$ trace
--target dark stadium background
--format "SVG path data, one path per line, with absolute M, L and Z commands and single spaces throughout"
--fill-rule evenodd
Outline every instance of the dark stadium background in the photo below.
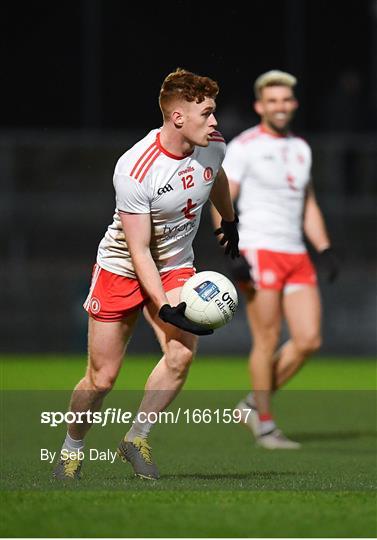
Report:
M 116 160 L 131 143 L 161 123 L 157 100 L 160 85 L 166 74 L 179 66 L 216 78 L 222 88 L 218 101 L 219 128 L 228 139 L 257 120 L 250 109 L 252 82 L 261 72 L 274 68 L 285 69 L 297 75 L 300 108 L 294 128 L 311 143 L 314 155 L 314 181 L 333 241 L 344 263 L 340 280 L 331 288 L 321 279 L 324 304 L 324 352 L 338 354 L 374 354 L 376 333 L 375 264 L 377 137 L 377 1 L 369 0 L 347 3 L 336 0 L 289 0 L 253 2 L 231 2 L 228 7 L 213 3 L 175 1 L 151 4 L 116 0 L 46 1 L 30 2 L 3 2 L 0 17 L 1 103 L 0 152 L 0 232 L 1 254 L 0 277 L 0 352 L 85 352 L 86 318 L 80 306 L 86 295 L 97 245 L 111 219 L 113 209 L 112 172 Z M 241 308 L 232 324 L 232 340 L 227 329 L 218 330 L 216 339 L 202 340 L 202 352 L 246 353 L 250 342 Z M 208 211 L 196 242 L 196 267 L 226 271 L 226 266 L 210 230 Z M 142 321 L 130 347 L 135 352 L 157 351 L 153 337 Z

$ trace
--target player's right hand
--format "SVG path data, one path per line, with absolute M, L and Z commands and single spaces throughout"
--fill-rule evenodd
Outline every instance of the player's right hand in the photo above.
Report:
M 174 307 L 170 306 L 169 304 L 165 304 L 160 308 L 159 312 L 159 316 L 164 322 L 169 323 L 185 331 L 192 333 L 196 335 L 208 335 L 213 334 L 213 329 L 207 329 L 202 326 L 195 323 L 186 318 L 184 314 L 186 307 L 186 302 L 182 302 Z
M 319 258 L 320 264 L 325 270 L 327 274 L 327 279 L 329 283 L 333 283 L 337 278 L 339 274 L 340 270 L 340 263 L 338 258 L 333 248 L 329 247 L 319 253 L 320 259 Z
M 213 232 L 217 236 L 221 234 L 223 235 L 219 243 L 221 246 L 225 246 L 225 255 L 230 255 L 231 259 L 234 259 L 240 256 L 238 245 L 239 241 L 239 237 L 238 233 L 237 224 L 239 220 L 237 215 L 235 215 L 235 219 L 233 221 L 229 222 L 222 219 L 221 222 L 220 227 Z
M 251 267 L 248 262 L 246 258 L 241 254 L 238 258 L 232 259 L 229 260 L 229 267 L 230 273 L 234 281 L 239 282 L 248 283 L 253 281 L 251 274 Z

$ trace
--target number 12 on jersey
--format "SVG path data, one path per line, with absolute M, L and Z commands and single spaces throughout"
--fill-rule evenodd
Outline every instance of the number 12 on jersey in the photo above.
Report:
M 194 180 L 192 175 L 189 175 L 181 177 L 181 180 L 183 184 L 183 189 L 185 190 L 190 188 L 194 186 Z

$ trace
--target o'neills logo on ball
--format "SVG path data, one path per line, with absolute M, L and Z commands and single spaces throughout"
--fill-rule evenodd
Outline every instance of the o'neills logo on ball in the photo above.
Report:
M 93 314 L 97 314 L 100 311 L 101 307 L 100 301 L 96 298 L 92 298 L 90 304 L 90 310 Z
M 212 179 L 213 175 L 213 169 L 210 167 L 206 167 L 203 174 L 205 182 L 206 181 L 210 181 Z

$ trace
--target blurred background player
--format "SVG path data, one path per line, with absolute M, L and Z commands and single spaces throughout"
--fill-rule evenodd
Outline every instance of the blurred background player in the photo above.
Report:
M 291 74 L 275 70 L 260 75 L 255 82 L 255 110 L 261 118 L 260 124 L 243 132 L 229 143 L 223 167 L 229 179 L 232 199 L 238 199 L 240 247 L 242 256 L 232 266 L 232 274 L 245 294 L 247 315 L 253 343 L 249 358 L 249 364 L 253 390 L 237 405 L 244 413 L 244 419 L 256 438 L 259 445 L 270 449 L 281 448 L 292 449 L 300 447 L 299 443 L 290 440 L 276 427 L 271 408 L 271 394 L 287 382 L 299 369 L 306 358 L 321 346 L 321 306 L 316 273 L 305 247 L 304 235 L 319 254 L 328 272 L 328 279 L 333 282 L 338 272 L 338 262 L 333 252 L 322 214 L 318 205 L 310 178 L 311 164 L 311 150 L 307 143 L 290 132 L 290 123 L 298 106 L 293 89 L 297 81 Z M 291 338 L 277 351 L 283 316 L 287 323 Z M 218 224 L 219 218 L 214 210 L 214 221 Z
M 181 287 L 194 274 L 192 243 L 197 232 L 203 206 L 209 197 L 223 218 L 221 237 L 232 257 L 238 256 L 238 232 L 227 178 L 221 167 L 225 152 L 225 143 L 220 133 L 216 131 L 215 100 L 218 93 L 218 84 L 210 79 L 179 69 L 165 78 L 160 93 L 159 102 L 163 117 L 163 128 L 152 130 L 121 157 L 116 164 L 113 180 L 116 194 L 116 209 L 113 220 L 99 246 L 89 294 L 84 306 L 89 315 L 88 347 L 89 353 L 86 374 L 76 387 L 71 398 L 70 410 L 74 412 L 98 411 L 106 394 L 111 390 L 121 367 L 125 350 L 141 310 L 154 331 L 163 351 L 163 356 L 148 378 L 143 399 L 134 423 L 119 445 L 118 453 L 123 460 L 131 463 L 137 476 L 148 478 L 159 478 L 159 473 L 153 461 L 147 438 L 153 423 L 144 421 L 149 412 L 158 413 L 169 405 L 183 385 L 197 346 L 197 335 L 213 333 L 191 322 L 184 316 L 185 304 L 179 302 Z M 84 437 L 89 429 L 90 423 L 71 423 L 62 449 L 73 453 L 69 459 L 61 459 L 54 470 L 55 476 L 62 479 L 79 477 L 81 465 L 77 452 L 84 448 Z

